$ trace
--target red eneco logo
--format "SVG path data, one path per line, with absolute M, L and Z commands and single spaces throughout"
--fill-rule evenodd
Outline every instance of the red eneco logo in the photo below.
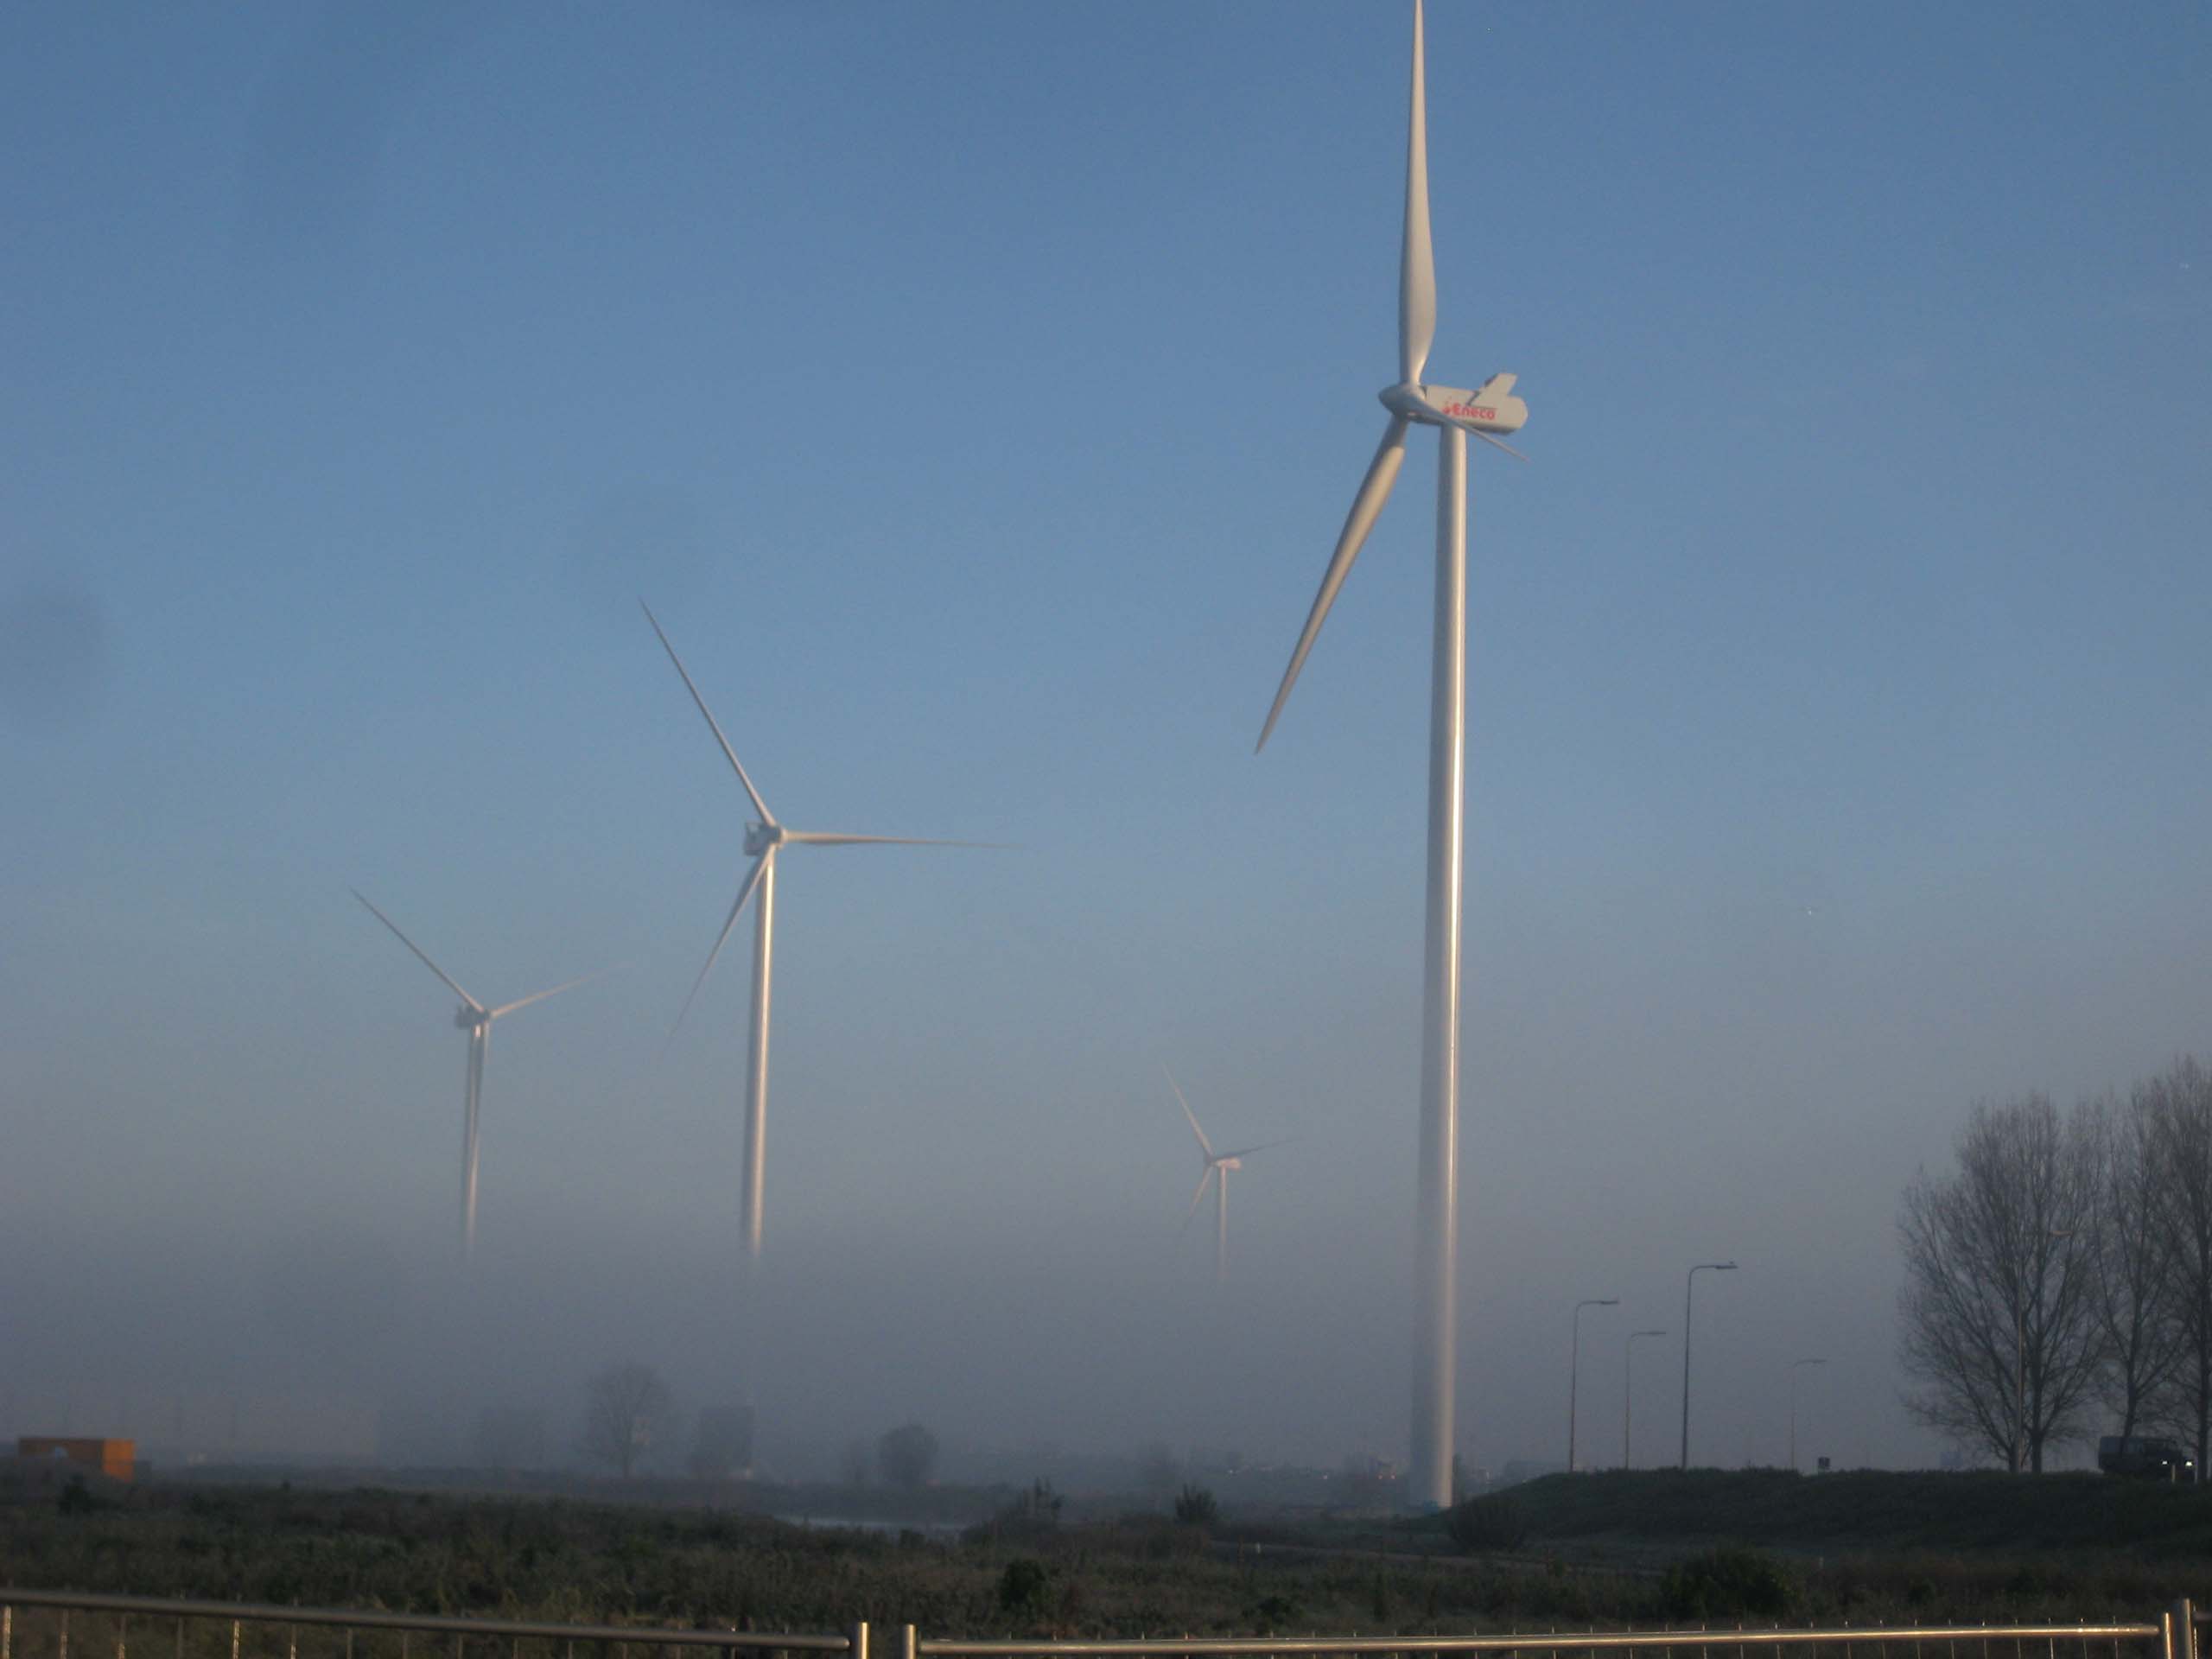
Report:
M 1462 404 L 1456 404 L 1446 407 L 1445 413 L 1450 416 L 1482 421 L 1494 421 L 1497 418 L 1495 408 Z

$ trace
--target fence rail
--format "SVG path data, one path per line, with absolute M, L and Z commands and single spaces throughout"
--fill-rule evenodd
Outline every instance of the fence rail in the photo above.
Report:
M 1641 1649 L 1733 1649 L 1832 1644 L 1939 1643 L 1966 1639 L 2044 1643 L 2162 1639 L 2166 1626 L 2161 1622 L 1953 1627 L 1854 1626 L 1831 1628 L 1737 1629 L 1732 1627 L 1616 1632 L 1578 1631 L 1427 1637 L 1335 1637 L 1224 1638 L 1149 1638 L 1140 1640 L 1004 1640 L 919 1639 L 915 1645 L 918 1654 L 986 1659 L 997 1656 L 1198 1656 L 1576 1653 Z
M 910 1624 L 887 1630 L 896 1651 L 885 1659 L 1205 1659 L 1241 1656 L 1483 1655 L 1586 1656 L 1643 1649 L 1662 1656 L 1695 1649 L 1707 1659 L 1716 1650 L 1751 1659 L 1750 1649 L 1800 1649 L 1795 1659 L 1818 1659 L 1825 1648 L 1853 1659 L 1889 1658 L 1908 1646 L 1915 1659 L 1977 1658 L 2004 1659 L 2003 1644 L 2012 1645 L 2011 1659 L 2101 1659 L 2106 1649 L 2123 1659 L 2122 1643 L 2145 1643 L 2143 1659 L 2198 1659 L 2196 1627 L 2203 1619 L 2184 1599 L 2145 1621 L 2084 1624 L 1669 1629 L 1633 1631 L 1545 1631 L 1440 1636 L 1190 1637 L 1097 1640 L 925 1638 Z M 355 1632 L 397 1633 L 404 1659 L 414 1637 L 448 1637 L 454 1659 L 467 1659 L 467 1643 L 505 1643 L 512 1659 L 521 1659 L 524 1643 L 558 1646 L 572 1659 L 578 1643 L 589 1644 L 607 1659 L 626 1659 L 626 1649 L 712 1649 L 725 1654 L 841 1654 L 869 1659 L 871 1626 L 861 1620 L 838 1633 L 768 1633 L 739 1630 L 582 1624 L 0 1588 L 0 1659 L 30 1659 L 17 1628 L 17 1610 L 35 1610 L 52 1616 L 52 1659 L 68 1659 L 73 1614 L 112 1619 L 113 1659 L 129 1659 L 131 1620 L 174 1622 L 175 1652 L 182 1658 L 188 1624 L 229 1624 L 229 1659 L 240 1659 L 247 1626 L 284 1630 L 288 1659 L 299 1659 L 299 1627 L 344 1631 L 346 1659 L 354 1659 Z M 106 1659 L 105 1639 L 95 1648 L 79 1637 L 84 1659 Z
M 129 1618 L 176 1620 L 179 1651 L 187 1621 L 231 1624 L 231 1655 L 238 1659 L 244 1625 L 283 1627 L 288 1632 L 288 1659 L 296 1659 L 296 1626 L 337 1629 L 352 1632 L 380 1631 L 454 1637 L 456 1653 L 470 1640 L 557 1643 L 570 1650 L 579 1643 L 607 1648 L 704 1648 L 729 1652 L 841 1653 L 867 1659 L 867 1625 L 860 1623 L 844 1633 L 764 1633 L 734 1630 L 580 1624 L 113 1595 L 0 1588 L 0 1659 L 16 1659 L 15 1610 L 32 1607 L 53 1611 L 59 1620 L 56 1659 L 67 1659 L 68 1621 L 72 1613 L 111 1614 L 118 1619 L 114 1659 L 125 1659 Z

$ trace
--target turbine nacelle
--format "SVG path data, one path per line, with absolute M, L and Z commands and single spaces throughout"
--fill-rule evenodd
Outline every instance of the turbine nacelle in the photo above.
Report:
M 491 1021 L 492 1016 L 488 1010 L 476 1006 L 465 1004 L 456 1010 L 454 1021 L 456 1027 L 462 1030 L 473 1032 L 488 1025 Z
M 747 825 L 743 850 L 748 857 L 758 857 L 774 849 L 785 841 L 786 833 L 782 823 L 755 822 Z
M 1435 385 L 1402 383 L 1382 391 L 1378 399 L 1395 415 L 1417 423 L 1459 426 L 1483 433 L 1512 433 L 1524 426 L 1529 415 L 1524 403 L 1510 392 L 1518 377 L 1509 372 L 1493 375 L 1480 389 L 1468 390 Z

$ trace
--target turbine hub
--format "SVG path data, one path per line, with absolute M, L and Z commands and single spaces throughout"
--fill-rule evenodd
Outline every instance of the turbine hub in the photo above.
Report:
M 455 1012 L 454 1023 L 457 1028 L 472 1032 L 490 1022 L 487 1015 L 483 1010 L 464 1004 Z
M 748 824 L 743 849 L 747 856 L 758 857 L 779 845 L 785 837 L 783 825 L 757 822 Z

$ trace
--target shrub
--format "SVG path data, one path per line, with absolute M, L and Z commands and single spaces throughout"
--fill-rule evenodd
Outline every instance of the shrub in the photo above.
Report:
M 1023 1556 L 1009 1561 L 1001 1573 L 998 1589 L 998 1600 L 1001 1610 L 1010 1613 L 1021 1613 L 1042 1605 L 1050 1576 L 1049 1570 L 1041 1561 Z
M 1218 1508 L 1216 1499 L 1209 1490 L 1185 1483 L 1174 1502 L 1173 1511 L 1176 1522 L 1183 1525 L 1210 1527 L 1218 1520 Z
M 1471 1498 L 1449 1511 L 1446 1521 L 1450 1535 L 1465 1551 L 1507 1551 L 1517 1549 L 1527 1541 L 1528 1529 L 1524 1515 L 1514 1500 L 1502 1495 Z
M 887 1484 L 910 1491 L 928 1484 L 940 1449 L 936 1435 L 917 1421 L 888 1431 L 877 1440 L 876 1455 L 877 1469 Z
M 1777 1618 L 1789 1612 L 1797 1600 L 1798 1586 L 1791 1573 L 1776 1560 L 1749 1549 L 1722 1548 L 1693 1558 L 1668 1569 L 1661 1586 L 1662 1599 L 1669 1617 L 1680 1622 L 1751 1615 Z

